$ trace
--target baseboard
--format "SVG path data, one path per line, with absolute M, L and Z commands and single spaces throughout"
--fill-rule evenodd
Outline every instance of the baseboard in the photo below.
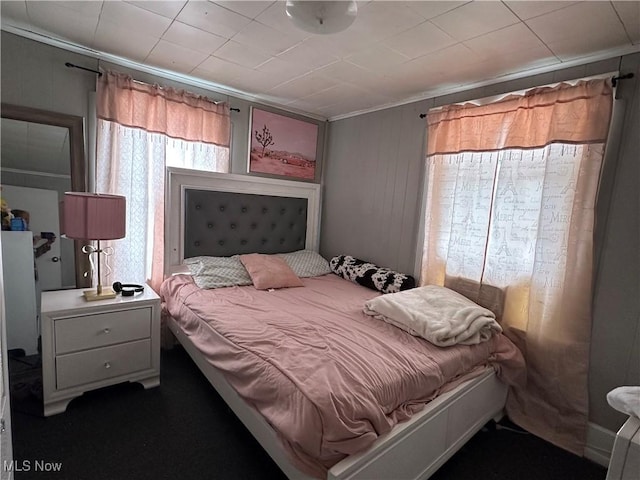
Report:
M 587 434 L 587 438 L 584 456 L 588 459 L 605 467 L 608 467 L 615 439 L 616 434 L 596 424 L 590 422 L 588 425 Z

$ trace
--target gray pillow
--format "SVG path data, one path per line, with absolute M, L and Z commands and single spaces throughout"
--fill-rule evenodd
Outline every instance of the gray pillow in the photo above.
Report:
M 247 271 L 241 262 L 238 255 L 228 257 L 212 257 L 206 256 L 192 257 L 184 260 L 184 264 L 188 267 L 193 278 L 197 286 L 204 289 L 220 288 L 238 285 L 251 285 L 252 281 Z
M 278 256 L 282 257 L 285 261 L 298 277 L 302 278 L 319 276 L 327 274 L 332 272 L 328 261 L 315 251 L 309 250 L 300 250 L 290 253 L 278 254 Z

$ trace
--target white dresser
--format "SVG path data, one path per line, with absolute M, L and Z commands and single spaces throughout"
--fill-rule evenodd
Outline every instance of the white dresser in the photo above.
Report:
M 139 382 L 146 388 L 158 386 L 160 381 L 160 299 L 148 286 L 144 292 L 131 297 L 117 297 L 113 299 L 87 302 L 82 295 L 83 289 L 42 292 L 42 360 L 44 412 L 45 416 L 64 412 L 72 399 L 90 390 L 126 381 Z

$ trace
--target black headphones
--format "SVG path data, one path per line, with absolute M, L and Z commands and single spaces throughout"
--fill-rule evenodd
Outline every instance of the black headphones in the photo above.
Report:
M 112 287 L 116 294 L 121 293 L 123 297 L 133 296 L 136 293 L 143 292 L 145 288 L 141 285 L 135 284 L 123 284 L 119 282 L 114 282 Z

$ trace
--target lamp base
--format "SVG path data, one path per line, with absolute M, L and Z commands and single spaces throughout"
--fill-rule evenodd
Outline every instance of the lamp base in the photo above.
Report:
M 83 294 L 86 301 L 92 301 L 110 299 L 116 298 L 117 294 L 111 287 L 103 287 L 101 294 L 97 294 L 97 290 L 84 290 Z

